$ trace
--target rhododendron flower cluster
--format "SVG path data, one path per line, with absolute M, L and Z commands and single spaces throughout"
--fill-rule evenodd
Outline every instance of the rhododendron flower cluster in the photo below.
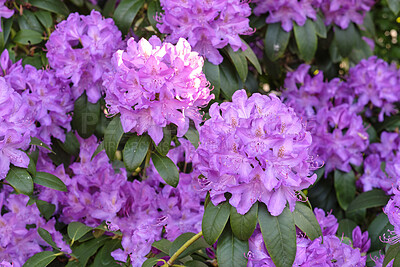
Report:
M 380 108 L 379 121 L 383 121 L 384 115 L 389 116 L 397 111 L 395 110 L 394 103 L 399 101 L 400 89 L 400 76 L 395 64 L 390 65 L 385 61 L 374 56 L 367 59 L 361 60 L 355 67 L 350 68 L 346 83 L 347 83 L 349 94 L 355 98 L 357 110 L 360 112 L 366 109 L 365 113 L 368 117 L 372 117 L 372 107 Z
M 201 121 L 202 117 L 198 111 L 199 107 L 205 106 L 214 96 L 210 94 L 209 85 L 202 71 L 204 61 L 196 52 L 192 52 L 189 43 L 184 39 L 180 39 L 176 46 L 169 43 L 161 43 L 160 39 L 154 36 L 148 40 L 142 39 L 137 43 L 133 38 L 128 40 L 126 51 L 120 50 L 113 55 L 112 61 L 113 69 L 104 75 L 104 85 L 107 89 L 105 98 L 110 114 L 121 113 L 121 121 L 124 132 L 132 131 L 140 135 L 147 131 L 157 145 L 162 140 L 163 134 L 162 128 L 171 123 L 177 126 L 177 134 L 180 138 L 188 131 L 190 118 L 197 126 Z
M 371 241 L 368 237 L 368 232 L 362 233 L 360 228 L 356 227 L 352 233 L 352 244 L 343 243 L 342 240 L 335 235 L 339 225 L 336 218 L 330 214 L 325 216 L 325 212 L 315 207 L 314 212 L 322 230 L 322 236 L 310 241 L 299 229 L 297 237 L 297 248 L 296 257 L 293 266 L 311 266 L 316 264 L 320 266 L 352 266 L 363 267 L 366 263 L 366 256 L 362 256 L 370 249 Z M 265 246 L 260 229 L 256 229 L 251 238 L 249 239 L 248 267 L 265 266 L 275 266 Z
M 387 239 L 388 242 L 394 244 L 394 243 L 398 243 L 400 240 L 400 186 L 400 181 L 395 181 L 397 182 L 393 184 L 393 190 L 392 188 L 393 195 L 391 199 L 390 199 L 384 209 L 384 211 L 387 215 L 390 223 L 394 226 L 394 231 L 388 237 L 384 236 L 384 239 Z
M 179 1 L 161 0 L 160 2 L 164 12 L 158 19 L 159 23 L 157 26 L 161 33 L 168 34 L 166 41 L 174 43 L 178 42 L 179 38 L 186 38 L 195 51 L 206 57 L 210 62 L 216 65 L 220 64 L 224 60 L 218 50 L 229 44 L 235 52 L 239 49 L 245 50 L 247 48 L 238 35 L 247 35 L 253 32 L 249 25 L 249 17 L 251 13 L 251 9 L 246 1 L 236 0 L 222 0 L 200 1 L 195 0 Z
M 46 45 L 48 51 L 47 56 L 50 66 L 56 70 L 56 76 L 65 80 L 73 83 L 72 92 L 75 100 L 85 91 L 90 102 L 95 103 L 99 100 L 104 90 L 102 86 L 102 74 L 111 67 L 110 60 L 113 53 L 119 49 L 123 48 L 123 43 L 121 37 L 121 33 L 115 25 L 112 19 L 104 19 L 100 13 L 93 10 L 88 16 L 84 16 L 77 13 L 70 14 L 67 19 L 58 24 L 55 31 L 51 34 L 49 40 Z
M 49 246 L 39 235 L 37 231 L 39 227 L 43 228 L 49 232 L 58 247 L 64 252 L 71 253 L 70 248 L 66 245 L 62 239 L 62 235 L 54 229 L 55 221 L 55 217 L 48 221 L 41 217 L 36 204 L 27 206 L 29 196 L 11 194 L 3 189 L 0 195 L 0 208 L 3 212 L 0 216 L 0 259 L 8 263 L 13 263 L 10 266 L 18 267 L 23 265 L 28 258 L 39 252 L 43 251 L 43 247 L 47 250 L 52 250 Z
M 304 122 L 307 122 L 307 128 L 311 133 L 313 137 L 313 143 L 311 149 L 311 153 L 321 165 L 325 163 L 325 173 L 338 169 L 347 172 L 351 170 L 350 164 L 361 165 L 363 158 L 362 152 L 365 151 L 369 144 L 367 132 L 363 125 L 363 121 L 361 116 L 357 115 L 356 109 L 350 101 L 345 89 L 346 85 L 340 83 L 339 79 L 334 79 L 329 82 L 323 81 L 323 73 L 319 72 L 316 76 L 312 77 L 307 73 L 310 67 L 307 65 L 301 65 L 297 70 L 287 75 L 285 82 L 286 90 L 282 92 L 282 97 L 289 106 L 293 107 L 296 112 L 304 116 Z
M 232 102 L 226 102 L 219 105 L 215 102 L 210 109 L 211 118 L 206 121 L 199 131 L 201 143 L 197 150 L 198 160 L 195 166 L 207 179 L 206 189 L 211 189 L 210 193 L 213 203 L 217 204 L 225 200 L 224 193 L 228 192 L 233 195 L 229 200 L 230 204 L 235 207 L 240 214 L 245 214 L 257 200 L 265 203 L 273 216 L 279 215 L 288 201 L 292 211 L 296 201 L 296 191 L 306 188 L 315 181 L 317 175 L 311 175 L 311 170 L 313 166 L 308 150 L 311 145 L 312 139 L 310 133 L 305 130 L 300 118 L 277 97 L 273 94 L 269 96 L 254 94 L 248 99 L 245 90 L 239 90 L 233 95 Z

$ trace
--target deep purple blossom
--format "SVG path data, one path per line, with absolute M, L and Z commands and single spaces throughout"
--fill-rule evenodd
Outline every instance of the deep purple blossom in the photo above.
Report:
M 48 51 L 47 56 L 50 66 L 56 70 L 56 76 L 65 80 L 73 83 L 72 92 L 75 100 L 85 91 L 91 103 L 95 103 L 100 99 L 101 95 L 104 91 L 102 84 L 102 74 L 111 67 L 110 60 L 113 53 L 119 49 L 123 48 L 123 43 L 121 37 L 121 33 L 115 25 L 111 18 L 104 19 L 100 13 L 94 10 L 87 16 L 80 15 L 77 13 L 71 13 L 67 19 L 58 24 L 55 31 L 50 35 L 49 40 L 46 44 Z
M 196 52 L 192 52 L 189 43 L 181 38 L 175 46 L 169 43 L 162 43 L 157 37 L 153 36 L 148 40 L 142 39 L 137 43 L 132 37 L 128 42 L 126 51 L 120 50 L 113 55 L 112 61 L 113 69 L 104 75 L 104 85 L 107 89 L 105 98 L 110 114 L 120 113 L 122 126 L 125 132 L 133 131 L 140 135 L 147 131 L 157 145 L 162 140 L 163 134 L 162 128 L 171 123 L 178 127 L 177 136 L 182 137 L 188 129 L 190 118 L 197 126 L 202 120 L 198 108 L 206 105 L 214 96 L 210 94 L 209 85 L 202 71 L 204 61 Z
M 244 51 L 247 47 L 240 39 L 239 35 L 247 35 L 253 32 L 249 25 L 249 17 L 251 13 L 251 9 L 246 1 L 234 0 L 220 0 L 202 1 L 190 0 L 182 2 L 183 1 L 160 0 L 164 13 L 159 15 L 158 21 L 161 23 L 156 25 L 160 31 L 168 35 L 166 41 L 174 43 L 178 42 L 179 38 L 186 38 L 195 51 L 204 56 L 212 63 L 217 65 L 224 61 L 218 50 L 229 44 L 235 52 L 240 48 Z
M 241 214 L 245 214 L 257 200 L 265 203 L 273 216 L 279 215 L 288 201 L 292 211 L 296 201 L 295 192 L 311 185 L 315 180 L 316 176 L 311 174 L 310 168 L 312 167 L 308 150 L 311 145 L 311 134 L 305 130 L 300 118 L 289 108 L 282 103 L 279 98 L 274 95 L 266 96 L 254 94 L 248 99 L 245 90 L 239 90 L 233 95 L 232 102 L 224 102 L 220 106 L 216 103 L 212 105 L 209 112 L 211 117 L 200 129 L 200 145 L 197 150 L 198 160 L 194 166 L 207 178 L 207 189 L 211 189 L 211 199 L 215 205 L 225 200 L 224 193 L 229 192 L 232 196 L 229 201 L 237 210 Z

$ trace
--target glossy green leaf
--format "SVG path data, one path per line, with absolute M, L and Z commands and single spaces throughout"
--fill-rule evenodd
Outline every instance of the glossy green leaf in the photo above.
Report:
M 272 216 L 266 208 L 265 204 L 259 203 L 258 221 L 260 225 L 261 230 L 265 245 L 273 261 L 277 267 L 291 267 L 294 261 L 296 254 L 296 230 L 293 215 L 286 206 L 283 212 L 278 216 Z
M 389 247 L 385 255 L 385 257 L 382 265 L 383 267 L 387 266 L 394 258 L 393 265 L 391 266 L 395 267 L 400 266 L 400 243 L 395 243 Z
M 41 214 L 48 220 L 51 218 L 55 211 L 55 205 L 39 199 L 36 199 L 35 201 L 38 208 Z
M 259 74 L 263 73 L 262 72 L 261 66 L 257 57 L 251 47 L 242 39 L 241 39 L 243 43 L 247 46 L 247 48 L 246 50 L 242 52 L 245 56 L 256 69 Z
M 188 232 L 182 234 L 175 239 L 171 245 L 169 252 L 169 256 L 171 256 L 176 252 L 190 239 L 197 234 L 189 232 Z M 189 255 L 194 252 L 201 249 L 210 247 L 210 245 L 205 242 L 203 238 L 200 238 L 194 242 L 185 249 L 182 254 L 179 255 L 178 259 L 184 258 L 184 257 Z
M 72 122 L 71 122 L 73 129 L 76 129 L 81 137 L 85 138 L 89 138 L 95 132 L 96 126 L 99 121 L 100 113 L 101 112 L 100 105 L 100 101 L 94 104 L 89 102 L 85 92 L 74 102 L 74 110 Z
M 83 266 L 87 266 L 87 263 L 89 260 L 99 249 L 101 247 L 106 243 L 106 241 L 110 239 L 110 237 L 104 235 L 98 238 L 94 238 L 86 242 L 81 243 L 79 246 L 74 249 L 73 250 L 73 254 L 78 260 L 80 264 L 78 265 Z
M 122 265 L 119 265 L 111 255 L 111 251 L 112 252 L 119 248 L 122 248 L 121 244 L 121 240 L 117 239 L 112 239 L 106 241 L 103 247 L 102 246 L 96 254 L 93 264 L 90 266 L 97 267 L 119 267 Z
M 309 19 L 308 18 L 303 26 L 298 26 L 297 23 L 294 23 L 294 33 L 296 40 L 297 46 L 299 50 L 301 58 L 308 62 L 312 60 L 316 52 L 317 48 L 317 39 L 316 30 L 313 22 Z
M 353 221 L 345 218 L 345 219 L 340 220 L 339 223 L 338 229 L 336 235 L 339 237 L 345 236 L 351 238 L 352 238 L 352 233 L 353 229 L 358 225 Z
M 258 202 L 257 202 L 253 204 L 253 205 L 247 213 L 243 215 L 238 213 L 235 207 L 231 206 L 230 215 L 230 223 L 232 231 L 235 235 L 238 238 L 245 241 L 248 240 L 253 233 L 257 224 L 258 210 Z
M 33 30 L 39 32 L 40 34 L 41 35 L 44 30 L 41 24 L 37 18 L 34 13 L 28 10 L 24 10 L 23 15 L 18 17 L 18 22 L 20 29 L 29 30 Z
M 320 226 L 313 212 L 307 205 L 297 201 L 296 206 L 293 215 L 294 221 L 296 226 L 300 229 L 312 240 L 316 239 L 317 238 L 322 235 L 321 227 Z
M 381 237 L 385 234 L 387 235 L 389 231 L 393 231 L 394 229 L 393 225 L 389 223 L 388 216 L 384 213 L 380 213 L 370 224 L 368 227 L 369 238 L 371 239 L 371 246 L 370 251 L 378 250 L 382 249 L 387 245 L 381 241 Z
M 208 265 L 200 261 L 196 260 L 193 260 L 185 262 L 185 267 L 208 267 Z
M 33 182 L 40 185 L 53 189 L 60 191 L 66 192 L 68 191 L 66 186 L 63 182 L 63 181 L 59 179 L 59 178 L 52 174 L 44 172 L 36 172 L 36 174 L 33 178 Z
M 197 149 L 199 145 L 199 134 L 197 130 L 193 127 L 189 127 L 188 131 L 186 132 L 185 137 L 190 141 L 193 146 Z
M 154 152 L 151 156 L 152 161 L 157 171 L 167 184 L 171 185 L 173 187 L 177 187 L 177 186 L 179 182 L 179 174 L 178 169 L 171 159 L 170 160 L 167 156 L 163 156 L 159 154 L 155 153 Z
M 113 18 L 117 26 L 118 26 L 122 33 L 127 34 L 138 12 L 143 5 L 144 4 L 144 0 L 122 0 L 118 5 L 114 13 Z
M 19 43 L 25 45 L 33 45 L 42 42 L 42 34 L 36 31 L 32 30 L 23 29 L 18 32 L 17 33 L 14 38 L 14 42 Z
M 33 192 L 33 181 L 27 170 L 25 169 L 13 166 L 10 166 L 10 169 L 6 177 L 7 182 L 15 189 L 17 193 L 19 193 L 27 195 L 31 195 Z
M 236 74 L 236 71 L 233 66 L 229 61 L 225 60 L 219 65 L 220 73 L 220 78 L 221 90 L 223 94 L 223 96 L 227 99 L 231 99 L 231 98 L 235 91 L 241 89 L 240 87 L 239 89 L 239 80 Z
M 204 62 L 203 71 L 206 76 L 207 80 L 211 83 L 211 87 L 212 91 L 211 91 L 215 96 L 217 99 L 219 96 L 221 85 L 220 71 L 219 66 L 213 64 L 206 60 Z
M 80 156 L 79 155 L 80 149 L 80 144 L 77 138 L 73 132 L 71 131 L 66 134 L 66 138 L 64 143 L 61 143 L 61 148 L 62 146 L 63 150 L 70 154 L 75 156 L 76 157 Z
M 55 13 L 62 15 L 66 17 L 69 15 L 69 11 L 68 8 L 62 1 L 58 0 L 29 0 L 29 3 L 33 6 Z
M 377 189 L 376 189 L 362 193 L 355 198 L 350 204 L 348 207 L 347 212 L 350 212 L 363 209 L 369 208 L 378 207 L 386 205 L 388 201 L 390 198 L 390 196 L 386 195 L 384 191 Z
M 322 38 L 327 38 L 327 30 L 325 24 L 323 20 L 319 14 L 317 14 L 317 19 L 318 20 L 314 21 L 315 30 L 317 35 Z
M 36 165 L 35 161 L 32 156 L 28 154 L 30 160 L 29 163 L 27 170 L 28 172 L 31 176 L 35 176 L 36 174 Z
M 232 48 L 229 46 L 227 46 L 226 50 L 232 62 L 235 67 L 237 72 L 238 72 L 239 76 L 243 82 L 245 82 L 248 74 L 248 69 L 247 60 L 245 56 L 241 50 L 239 49 L 238 51 L 234 52 Z
M 87 233 L 92 230 L 92 228 L 85 225 L 85 224 L 78 222 L 72 222 L 68 225 L 67 230 L 68 235 L 72 241 L 73 242 L 80 239 L 82 237 Z
M 396 15 L 399 13 L 400 9 L 400 0 L 387 0 L 388 5 L 391 11 Z
M 231 206 L 226 200 L 215 207 L 210 201 L 205 209 L 202 221 L 202 226 L 203 236 L 205 240 L 208 244 L 213 245 L 217 240 L 223 231 L 228 220 L 229 219 Z
M 166 156 L 169 151 L 171 147 L 171 142 L 172 138 L 171 135 L 171 131 L 169 127 L 167 126 L 163 128 L 163 138 L 160 142 L 156 147 L 157 152 L 164 156 Z
M 104 137 L 104 141 L 103 141 L 106 153 L 109 159 L 112 161 L 115 159 L 115 154 L 118 148 L 118 146 L 122 137 L 124 133 L 119 115 L 113 118 L 113 119 L 109 124 L 106 129 Z
M 338 48 L 338 50 L 341 56 L 345 57 L 349 56 L 349 55 L 353 49 L 357 44 L 360 38 L 361 38 L 359 33 L 355 27 L 353 23 L 350 23 L 348 28 L 344 30 L 336 26 L 334 28 L 334 42 Z
M 138 136 L 139 135 L 134 135 L 129 138 L 123 150 L 123 159 L 126 169 L 131 172 L 135 171 L 135 169 L 139 167 L 145 158 L 151 143 L 151 138 L 146 134 L 145 134 Z
M 158 263 L 159 262 L 166 262 L 160 259 L 154 258 L 150 258 L 148 259 L 143 263 L 142 267 L 152 267 Z M 157 266 L 159 266 L 158 264 Z
M 338 170 L 335 170 L 334 175 L 334 185 L 338 202 L 341 207 L 343 210 L 347 210 L 347 209 L 349 205 L 355 197 L 356 191 L 356 186 L 355 184 L 356 180 L 354 172 L 352 171 L 345 173 Z
M 147 13 L 147 17 L 154 30 L 156 31 L 158 30 L 156 25 L 157 25 L 158 22 L 155 19 L 157 15 L 157 13 L 162 12 L 162 9 L 160 5 L 160 1 L 158 0 L 153 0 L 148 3 Z
M 161 240 L 153 242 L 152 247 L 156 248 L 161 251 L 167 254 L 169 254 L 169 252 L 171 248 L 172 242 L 166 239 L 161 239 Z
M 281 57 L 285 51 L 290 37 L 290 32 L 287 32 L 283 30 L 280 23 L 275 23 L 273 24 L 269 24 L 268 27 L 264 42 L 265 46 L 265 51 L 268 58 L 272 61 L 274 61 Z
M 38 233 L 44 241 L 52 247 L 57 250 L 61 250 L 60 249 L 53 240 L 49 232 L 46 230 L 40 227 L 38 229 Z
M 26 261 L 23 267 L 44 267 L 51 263 L 57 257 L 56 253 L 55 253 L 51 251 L 42 251 L 44 252 L 40 252 L 34 255 Z
M 217 247 L 217 251 L 218 267 L 241 267 L 247 265 L 247 258 L 244 256 L 248 253 L 249 249 L 248 241 L 241 240 L 235 236 L 231 230 L 230 226 L 231 225 L 227 224 L 223 232 L 218 240 Z
M 102 13 L 105 17 L 112 17 L 113 15 L 117 0 L 107 0 L 104 6 Z

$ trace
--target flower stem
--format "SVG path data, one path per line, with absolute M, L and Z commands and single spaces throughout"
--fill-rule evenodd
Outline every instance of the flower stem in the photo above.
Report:
M 173 263 L 179 256 L 181 254 L 192 244 L 202 236 L 202 231 L 200 231 L 200 232 L 187 241 L 183 246 L 178 249 L 168 261 L 166 265 L 164 266 L 171 266 Z

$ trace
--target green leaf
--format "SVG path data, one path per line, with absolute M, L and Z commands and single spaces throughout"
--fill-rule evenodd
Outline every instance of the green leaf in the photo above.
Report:
M 157 15 L 157 13 L 162 12 L 162 8 L 161 8 L 159 0 L 153 0 L 148 4 L 147 13 L 147 17 L 154 30 L 157 31 L 157 26 L 156 26 L 158 22 L 154 19 Z
M 265 204 L 259 203 L 258 219 L 265 244 L 269 254 L 270 254 L 271 258 L 277 267 L 289 267 L 293 264 L 296 254 L 296 230 L 293 215 L 286 206 L 283 212 L 278 216 L 272 216 L 266 208 Z
M 17 33 L 14 38 L 14 42 L 19 43 L 25 45 L 33 45 L 42 42 L 42 34 L 36 31 L 32 30 L 23 29 L 18 32 Z
M 400 243 L 396 243 L 396 244 L 391 245 L 388 249 L 385 255 L 385 257 L 382 266 L 384 267 L 388 264 L 394 259 L 392 267 L 393 266 L 400 266 Z
M 155 167 L 157 171 L 167 184 L 171 185 L 173 187 L 177 187 L 178 183 L 179 183 L 179 174 L 177 166 L 173 163 L 173 161 L 166 156 L 163 156 L 156 153 L 151 154 L 151 158 Z
M 392 12 L 396 15 L 399 13 L 400 9 L 400 0 L 387 0 L 388 4 L 389 7 Z
M 112 240 L 107 240 L 104 245 L 96 254 L 95 260 L 91 266 L 94 267 L 119 267 L 122 265 L 119 265 L 111 255 L 112 254 L 110 253 L 119 248 L 122 248 L 121 244 L 121 240 L 117 239 L 110 239 Z
M 301 58 L 308 62 L 312 60 L 316 52 L 317 48 L 317 39 L 316 30 L 313 22 L 309 19 L 307 19 L 304 25 L 300 27 L 295 22 L 294 25 L 294 33 L 296 40 L 297 45 L 299 49 L 300 55 Z
M 112 17 L 112 15 L 113 15 L 117 0 L 109 0 L 105 3 L 102 13 L 105 17 Z
M 265 46 L 265 51 L 267 56 L 270 60 L 274 61 L 281 57 L 284 53 L 288 44 L 290 33 L 283 30 L 280 24 L 281 23 L 275 23 L 273 24 L 269 24 L 267 30 L 267 31 L 264 42 Z
M 34 159 L 33 156 L 32 156 L 28 154 L 30 160 L 29 163 L 27 170 L 28 171 L 30 175 L 35 176 L 36 174 L 36 164 Z
M 243 215 L 238 213 L 235 207 L 231 206 L 230 215 L 230 223 L 232 231 L 235 235 L 238 238 L 245 241 L 249 239 L 253 233 L 257 224 L 258 210 L 258 202 L 255 202 L 247 213 Z
M 145 158 L 151 143 L 151 138 L 146 134 L 145 134 L 138 136 L 139 135 L 134 135 L 129 138 L 123 150 L 123 159 L 126 169 L 131 172 L 135 171 L 135 169 L 139 167 Z
M 194 128 L 193 127 L 189 127 L 188 131 L 186 132 L 185 137 L 190 141 L 193 146 L 197 149 L 199 145 L 199 135 L 198 131 Z
M 326 37 L 327 39 L 327 30 L 323 20 L 319 14 L 317 14 L 317 19 L 314 23 L 316 34 L 320 37 L 325 39 Z
M 355 227 L 357 227 L 357 224 L 353 221 L 349 219 L 343 219 L 339 221 L 339 226 L 336 234 L 338 237 L 342 237 L 343 235 L 347 237 L 352 238 L 352 232 Z
M 356 29 L 353 23 L 350 23 L 348 28 L 344 30 L 343 30 L 336 26 L 334 28 L 334 42 L 338 48 L 338 50 L 341 56 L 345 57 L 349 56 L 349 55 L 353 49 L 357 44 L 359 39 L 361 38 L 359 33 Z
M 171 131 L 168 126 L 167 126 L 163 128 L 163 138 L 159 144 L 156 147 L 157 153 L 158 151 L 161 155 L 166 156 L 170 149 L 171 145 Z
M 87 226 L 82 223 L 78 222 L 71 222 L 68 226 L 67 230 L 68 234 L 68 235 L 72 241 L 72 243 L 77 240 L 78 240 L 82 237 L 87 233 L 92 230 L 92 228 Z
M 39 199 L 36 199 L 36 204 L 40 212 L 47 220 L 51 218 L 54 213 L 56 207 L 55 206 L 55 205 Z
M 54 252 L 50 251 L 42 251 L 44 252 L 40 252 L 34 255 L 26 261 L 23 267 L 44 267 L 51 263 L 57 256 Z
M 236 70 L 234 69 L 233 65 L 228 62 L 230 61 L 225 60 L 219 65 L 220 73 L 220 80 L 221 88 L 223 95 L 226 99 L 231 99 L 231 98 L 235 91 L 240 89 L 239 86 L 239 80 L 236 74 Z
M 52 247 L 57 250 L 61 250 L 60 249 L 53 240 L 49 232 L 46 230 L 40 227 L 38 229 L 38 233 L 46 243 L 47 243 Z
M 369 238 L 371 239 L 371 246 L 370 251 L 379 250 L 384 248 L 386 244 L 386 243 L 381 242 L 381 241 L 380 237 L 388 233 L 388 230 L 393 231 L 394 229 L 393 225 L 391 225 L 386 214 L 385 213 L 381 213 L 374 219 L 368 227 Z
M 169 252 L 171 248 L 172 242 L 166 239 L 161 239 L 161 240 L 153 242 L 152 247 L 156 248 L 161 251 L 167 254 L 169 254 Z
M 223 231 L 228 220 L 229 219 L 231 206 L 227 201 L 221 203 L 216 206 L 210 201 L 205 209 L 202 221 L 202 226 L 203 236 L 205 240 L 208 244 L 213 245 L 217 240 Z
M 85 92 L 74 102 L 74 109 L 73 118 L 71 123 L 73 128 L 77 130 L 80 136 L 84 138 L 88 138 L 95 132 L 97 123 L 99 122 L 100 112 L 101 112 L 100 105 L 100 101 L 94 104 L 89 102 Z
M 41 35 L 44 30 L 41 24 L 38 20 L 34 13 L 28 10 L 24 10 L 23 15 L 18 17 L 18 22 L 20 29 L 29 30 L 33 30 L 39 32 Z
M 384 191 L 377 189 L 376 189 L 362 193 L 355 198 L 349 205 L 347 210 L 348 214 L 350 212 L 368 208 L 378 207 L 386 205 L 390 198 L 391 197 L 386 195 Z
M 169 252 L 169 256 L 171 256 L 176 252 L 190 239 L 197 234 L 189 232 L 188 232 L 183 234 L 182 234 L 175 239 L 171 245 Z M 190 255 L 192 253 L 201 249 L 211 247 L 206 243 L 203 238 L 200 238 L 194 242 L 189 246 L 179 255 L 178 259 L 183 258 L 186 256 Z
M 356 193 L 356 186 L 355 184 L 356 180 L 354 172 L 352 171 L 345 173 L 338 170 L 335 170 L 334 175 L 334 183 L 337 199 L 339 204 L 343 210 L 347 210 L 348 207 L 354 198 Z
M 143 5 L 144 4 L 144 0 L 122 0 L 118 5 L 114 13 L 113 18 L 117 26 L 118 26 L 122 33 L 127 34 L 138 12 Z
M 101 142 L 97 147 L 91 158 L 92 159 L 102 151 L 105 149 L 104 144 L 104 142 Z
M 59 179 L 59 178 L 52 174 L 44 172 L 36 172 L 36 174 L 33 179 L 33 182 L 40 185 L 50 188 L 60 191 L 66 192 L 68 191 L 66 186 L 63 182 L 63 181 Z
M 322 235 L 322 233 L 321 228 L 312 210 L 306 205 L 300 202 L 297 202 L 296 205 L 293 215 L 294 221 L 296 226 L 300 229 L 312 240 L 313 240 L 317 238 Z
M 248 44 L 242 39 L 241 39 L 243 43 L 247 46 L 247 48 L 246 50 L 242 52 L 245 56 L 252 64 L 256 69 L 259 74 L 263 73 L 262 72 L 262 69 L 258 59 L 254 52 Z
M 29 3 L 33 6 L 49 11 L 55 13 L 62 15 L 66 17 L 69 15 L 69 11 L 68 8 L 62 1 L 58 0 L 29 0 Z
M 193 260 L 185 262 L 185 266 L 188 267 L 208 267 L 208 265 L 200 261 L 196 260 Z
M 31 195 L 33 192 L 33 181 L 27 170 L 25 169 L 13 166 L 10 166 L 10 169 L 6 177 L 7 182 L 15 189 L 17 193 L 19 193 L 27 195 Z
M 236 69 L 242 81 L 245 82 L 248 74 L 248 69 L 247 60 L 244 54 L 239 50 L 235 52 L 233 50 L 231 47 L 232 46 L 227 46 L 226 49 L 227 53 Z
M 73 132 L 71 131 L 66 134 L 66 139 L 64 143 L 61 143 L 61 148 L 62 146 L 63 150 L 70 154 L 75 156 L 76 157 L 80 156 L 79 155 L 80 149 L 80 144 L 77 138 Z
M 148 259 L 143 263 L 142 267 L 152 267 L 158 263 L 159 261 L 161 262 L 164 260 L 160 259 L 154 258 L 150 258 Z
M 106 129 L 105 132 L 104 137 L 104 141 L 103 141 L 106 153 L 108 157 L 111 161 L 115 159 L 115 154 L 116 152 L 121 139 L 124 133 L 121 122 L 119 116 L 116 116 L 109 124 Z
M 232 232 L 229 224 L 227 224 L 223 232 L 218 240 L 217 247 L 217 251 L 218 267 L 241 267 L 247 265 L 247 258 L 244 256 L 248 253 L 249 249 L 248 241 L 243 241 L 236 237 Z
M 104 236 L 104 235 L 98 238 L 94 238 L 86 242 L 81 243 L 79 246 L 74 249 L 73 250 L 73 255 L 78 259 L 80 267 L 81 266 L 86 266 L 86 265 L 90 258 L 91 257 L 98 251 L 98 249 L 104 245 L 106 241 L 110 239 L 110 237 L 108 236 Z
M 217 98 L 219 97 L 220 87 L 221 89 L 220 71 L 219 66 L 213 64 L 206 60 L 204 62 L 203 71 L 206 76 L 207 80 L 211 83 L 212 87 L 213 90 L 211 91 L 215 96 Z

